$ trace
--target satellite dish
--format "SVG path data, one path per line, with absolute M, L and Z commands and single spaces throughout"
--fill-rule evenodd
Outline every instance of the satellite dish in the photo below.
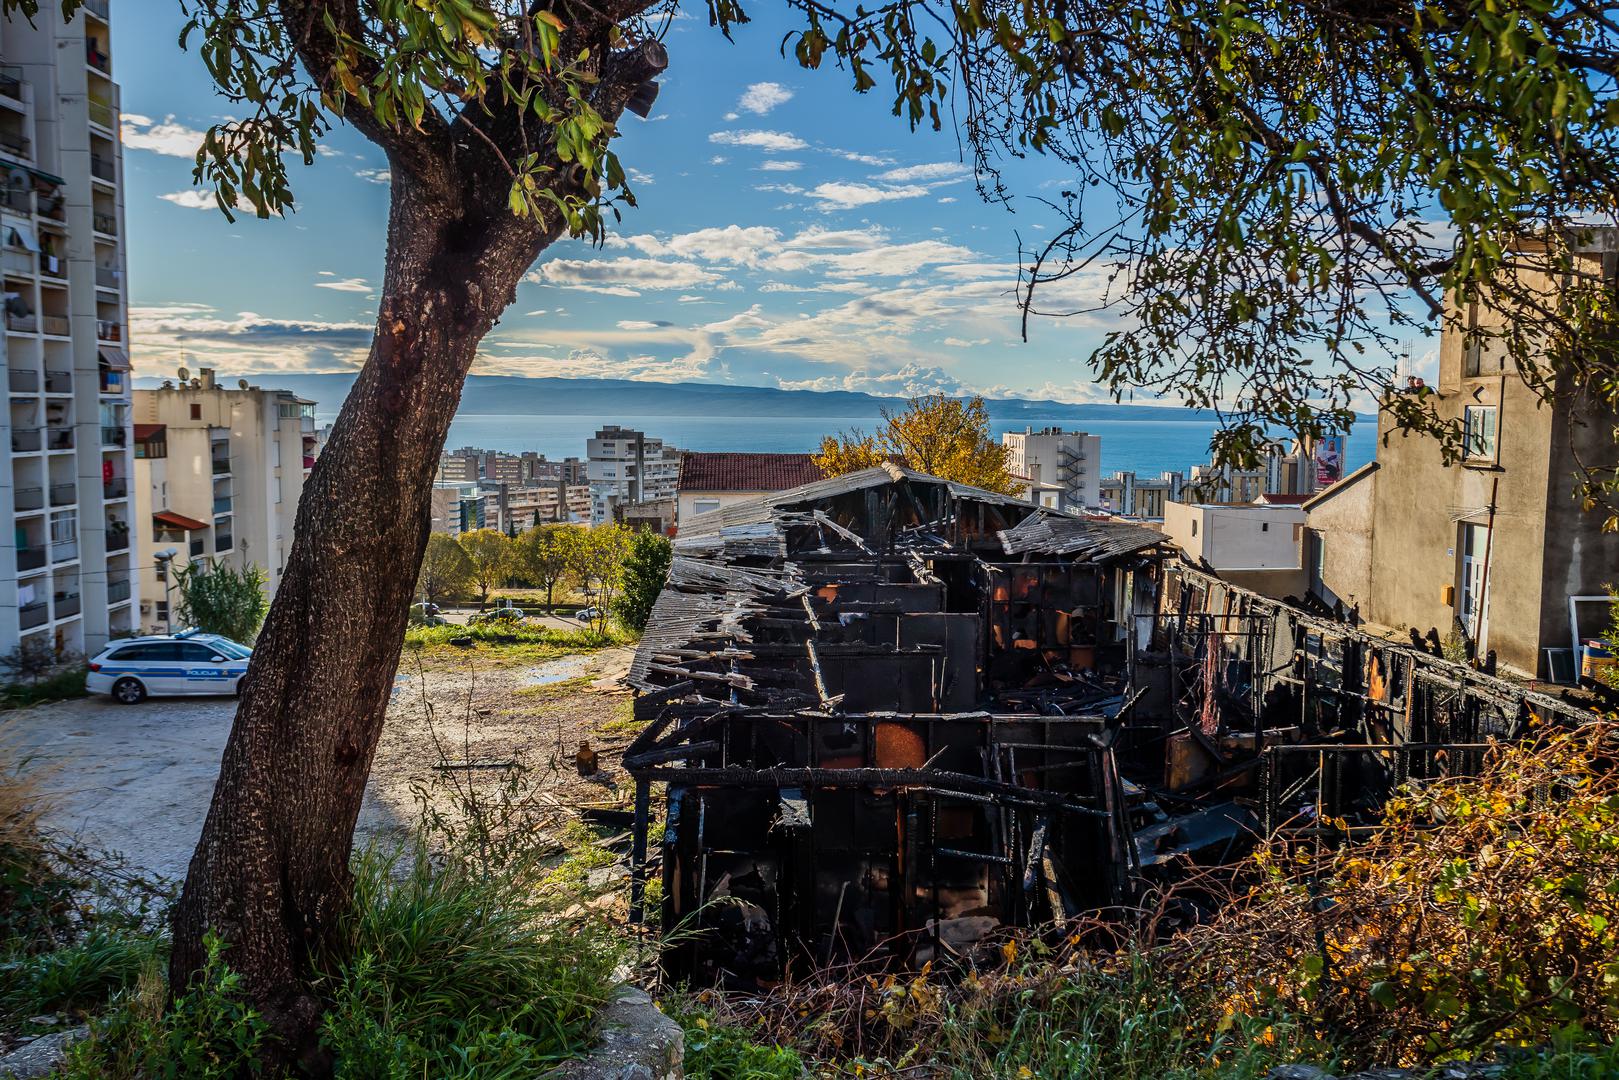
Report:
M 190 387 L 193 389 L 201 389 L 202 383 L 200 379 L 195 379 L 195 378 L 190 381 Z
M 177 371 L 177 375 L 180 382 L 183 383 L 187 382 L 190 378 L 189 370 L 184 366 L 180 366 Z
M 250 385 L 245 378 L 239 378 L 237 384 L 239 389 L 245 391 L 250 389 Z

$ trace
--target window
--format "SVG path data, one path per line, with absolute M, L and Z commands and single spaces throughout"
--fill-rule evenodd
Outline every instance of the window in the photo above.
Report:
M 156 601 L 154 604 L 154 617 L 159 620 L 167 621 L 169 612 L 169 606 L 167 601 Z
M 273 477 L 274 500 L 276 504 L 281 504 L 283 500 L 282 495 L 282 481 L 280 476 Z
M 1194 537 L 1198 535 L 1198 520 L 1194 517 L 1191 521 L 1191 535 Z
M 179 647 L 180 653 L 179 659 L 185 662 L 208 662 L 215 656 L 221 654 L 216 653 L 212 647 L 197 643 L 181 643 Z
M 1467 406 L 1464 411 L 1465 443 L 1464 456 L 1469 459 L 1495 461 L 1497 451 L 1497 408 L 1493 406 Z
M 281 443 L 279 439 L 271 439 L 272 453 L 272 465 L 278 468 L 281 464 Z
M 148 650 L 152 647 L 144 644 L 125 647 L 111 654 L 107 659 L 114 661 L 127 662 L 146 659 L 150 656 Z
M 720 501 L 717 499 L 698 499 L 694 501 L 694 513 L 701 514 L 715 511 L 720 508 Z
M 192 403 L 190 406 L 190 419 L 194 420 L 198 420 L 202 419 L 202 405 L 199 403 Z
M 1261 532 L 1268 532 L 1269 528 L 1269 522 L 1261 522 Z

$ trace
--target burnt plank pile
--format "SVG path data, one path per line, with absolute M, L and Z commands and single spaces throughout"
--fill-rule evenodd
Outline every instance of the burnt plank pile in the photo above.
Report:
M 1143 889 L 1199 860 L 1213 861 L 1312 806 L 1317 814 L 1371 808 L 1397 780 L 1458 767 L 1458 752 L 1520 727 L 1530 710 L 1568 709 L 1373 643 L 1350 628 L 1310 618 L 1174 563 L 1164 535 L 1140 523 L 1071 515 L 887 465 L 728 507 L 684 523 L 669 576 L 629 673 L 643 730 L 623 758 L 636 783 L 636 910 L 646 866 L 661 863 L 665 967 L 692 982 L 758 986 L 827 962 L 918 965 L 944 952 L 964 952 L 1003 925 L 1031 925 L 1137 901 Z M 654 860 L 647 851 L 653 784 L 665 785 L 666 827 Z

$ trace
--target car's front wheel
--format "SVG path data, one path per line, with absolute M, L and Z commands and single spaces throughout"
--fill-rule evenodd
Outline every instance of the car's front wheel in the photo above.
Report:
M 144 686 L 136 679 L 127 677 L 117 681 L 112 687 L 111 696 L 117 701 L 123 704 L 130 705 L 138 704 L 146 698 L 147 692 Z

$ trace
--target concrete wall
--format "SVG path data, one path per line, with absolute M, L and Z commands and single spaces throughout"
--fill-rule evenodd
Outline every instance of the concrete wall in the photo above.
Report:
M 1311 591 L 1327 605 L 1341 604 L 1347 609 L 1358 609 L 1369 619 L 1373 590 L 1373 520 L 1380 467 L 1374 464 L 1356 472 L 1305 505 L 1307 534 L 1303 554 Z
M 704 507 L 704 511 L 721 508 L 760 497 L 773 492 L 759 491 L 710 491 L 683 489 L 678 492 L 677 503 L 677 523 L 688 522 L 699 513 L 698 503 L 718 502 L 718 507 Z

